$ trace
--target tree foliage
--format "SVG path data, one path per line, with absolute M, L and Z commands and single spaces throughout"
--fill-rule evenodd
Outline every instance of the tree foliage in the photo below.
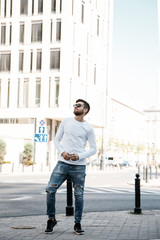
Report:
M 3 163 L 5 154 L 6 154 L 6 142 L 4 140 L 0 139 L 0 163 Z

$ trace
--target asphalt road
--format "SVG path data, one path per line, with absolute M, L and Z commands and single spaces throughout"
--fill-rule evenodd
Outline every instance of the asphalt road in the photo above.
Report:
M 85 201 L 84 208 L 84 212 L 111 211 L 120 211 L 122 210 L 133 211 L 135 204 L 135 200 L 134 185 L 128 184 L 132 179 L 134 183 L 135 170 L 131 170 L 129 171 L 120 172 L 98 173 L 90 173 L 86 181 L 85 193 L 84 197 Z M 30 216 L 31 215 L 42 215 L 46 214 L 46 197 L 45 188 L 50 174 L 42 175 L 44 174 L 34 175 L 4 176 L 0 178 L 0 217 Z M 147 210 L 160 209 L 160 205 L 159 201 L 160 197 L 160 188 L 145 188 L 141 190 L 141 206 L 142 210 Z M 66 183 L 64 183 L 58 191 L 56 201 L 56 205 L 57 213 L 65 213 L 66 205 Z

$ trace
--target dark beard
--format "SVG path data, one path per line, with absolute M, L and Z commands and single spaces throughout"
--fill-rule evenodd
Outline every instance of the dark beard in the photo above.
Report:
M 74 113 L 77 117 L 78 116 L 82 115 L 83 114 L 83 110 L 79 112 L 77 111 L 78 112 L 74 111 Z

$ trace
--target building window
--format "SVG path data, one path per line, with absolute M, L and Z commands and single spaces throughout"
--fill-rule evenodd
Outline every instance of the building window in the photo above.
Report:
M 9 44 L 11 44 L 12 40 L 12 23 L 10 23 L 10 27 L 9 40 Z
M 43 0 L 38 0 L 38 13 L 43 13 Z
M 10 0 L 10 16 L 12 16 L 12 0 Z
M 36 81 L 36 92 L 35 103 L 36 107 L 40 107 L 40 103 L 41 91 L 41 79 L 37 78 Z
M 32 16 L 34 13 L 34 0 L 32 0 Z
M 34 123 L 34 119 L 32 118 L 27 118 L 29 119 L 25 118 L 19 118 L 21 119 L 15 118 L 0 118 L 0 123 L 7 124 L 33 124 Z
M 9 103 L 10 105 L 9 101 L 10 103 L 10 79 L 8 79 L 8 86 L 7 99 L 7 108 L 9 108 Z
M 52 43 L 52 38 L 53 32 L 52 27 L 53 29 L 53 20 L 51 20 L 51 24 L 50 35 L 50 40 Z
M 60 12 L 62 12 L 62 0 L 60 0 Z
M 19 71 L 22 71 L 23 73 L 23 67 L 24 57 L 24 53 L 25 52 L 21 51 L 19 53 Z
M 1 24 L 1 44 L 6 44 L 6 24 Z
M 56 26 L 56 41 L 60 41 L 61 39 L 61 19 L 57 19 Z
M 53 49 L 52 51 L 51 49 L 50 56 L 50 69 L 60 69 L 60 49 Z
M 61 123 L 61 121 L 55 121 L 55 136 Z
M 59 106 L 59 88 L 60 82 L 59 84 L 60 80 L 59 82 L 59 77 L 56 77 L 55 80 L 55 102 L 56 106 Z
M 9 53 L 0 53 L 0 72 L 9 72 L 11 67 L 11 54 Z
M 27 15 L 28 13 L 28 0 L 21 0 L 20 5 L 20 14 L 22 14 Z
M 56 12 L 56 0 L 51 0 L 51 12 Z
M 31 41 L 34 42 L 41 42 L 42 40 L 42 23 L 34 23 L 32 24 L 32 28 Z
M 33 51 L 31 49 L 30 58 L 30 72 L 34 71 L 33 70 Z
M 4 0 L 4 17 L 6 17 L 6 12 L 7 14 L 6 10 L 7 12 L 7 4 L 6 0 Z
M 29 89 L 29 80 L 28 79 L 24 79 L 23 88 L 23 107 L 28 107 L 28 103 Z
M 5 17 L 8 15 L 9 16 L 7 17 L 12 16 L 12 0 L 4 0 L 0 0 L 0 16 Z M 10 1 L 10 10 L 7 5 L 9 5 L 9 1 Z
M 72 0 L 72 15 L 74 15 L 74 0 Z
M 49 90 L 48 94 L 49 92 L 48 97 L 48 105 L 50 108 L 51 104 L 51 98 L 52 84 L 52 80 L 53 79 L 49 78 Z
M 80 55 L 78 55 L 78 77 L 80 77 Z
M 41 50 L 37 50 L 37 57 L 36 66 L 36 70 L 41 70 L 42 60 L 42 51 Z
M 81 22 L 84 23 L 84 2 L 82 2 L 81 9 Z
M 19 40 L 20 43 L 24 43 L 24 23 L 20 23 L 20 27 Z
M 17 98 L 17 107 L 21 106 L 20 105 L 20 79 L 18 79 L 18 85 Z
M 97 36 L 99 36 L 99 26 L 100 20 L 98 15 L 97 20 Z

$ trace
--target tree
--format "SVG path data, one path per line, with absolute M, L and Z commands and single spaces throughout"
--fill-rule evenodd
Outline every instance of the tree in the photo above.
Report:
M 4 157 L 6 153 L 6 142 L 5 141 L 0 139 L 0 163 L 1 165 L 4 161 Z
M 23 158 L 23 163 L 28 166 L 33 164 L 32 158 L 34 153 L 34 148 L 32 143 L 27 143 L 29 144 L 24 145 Z

